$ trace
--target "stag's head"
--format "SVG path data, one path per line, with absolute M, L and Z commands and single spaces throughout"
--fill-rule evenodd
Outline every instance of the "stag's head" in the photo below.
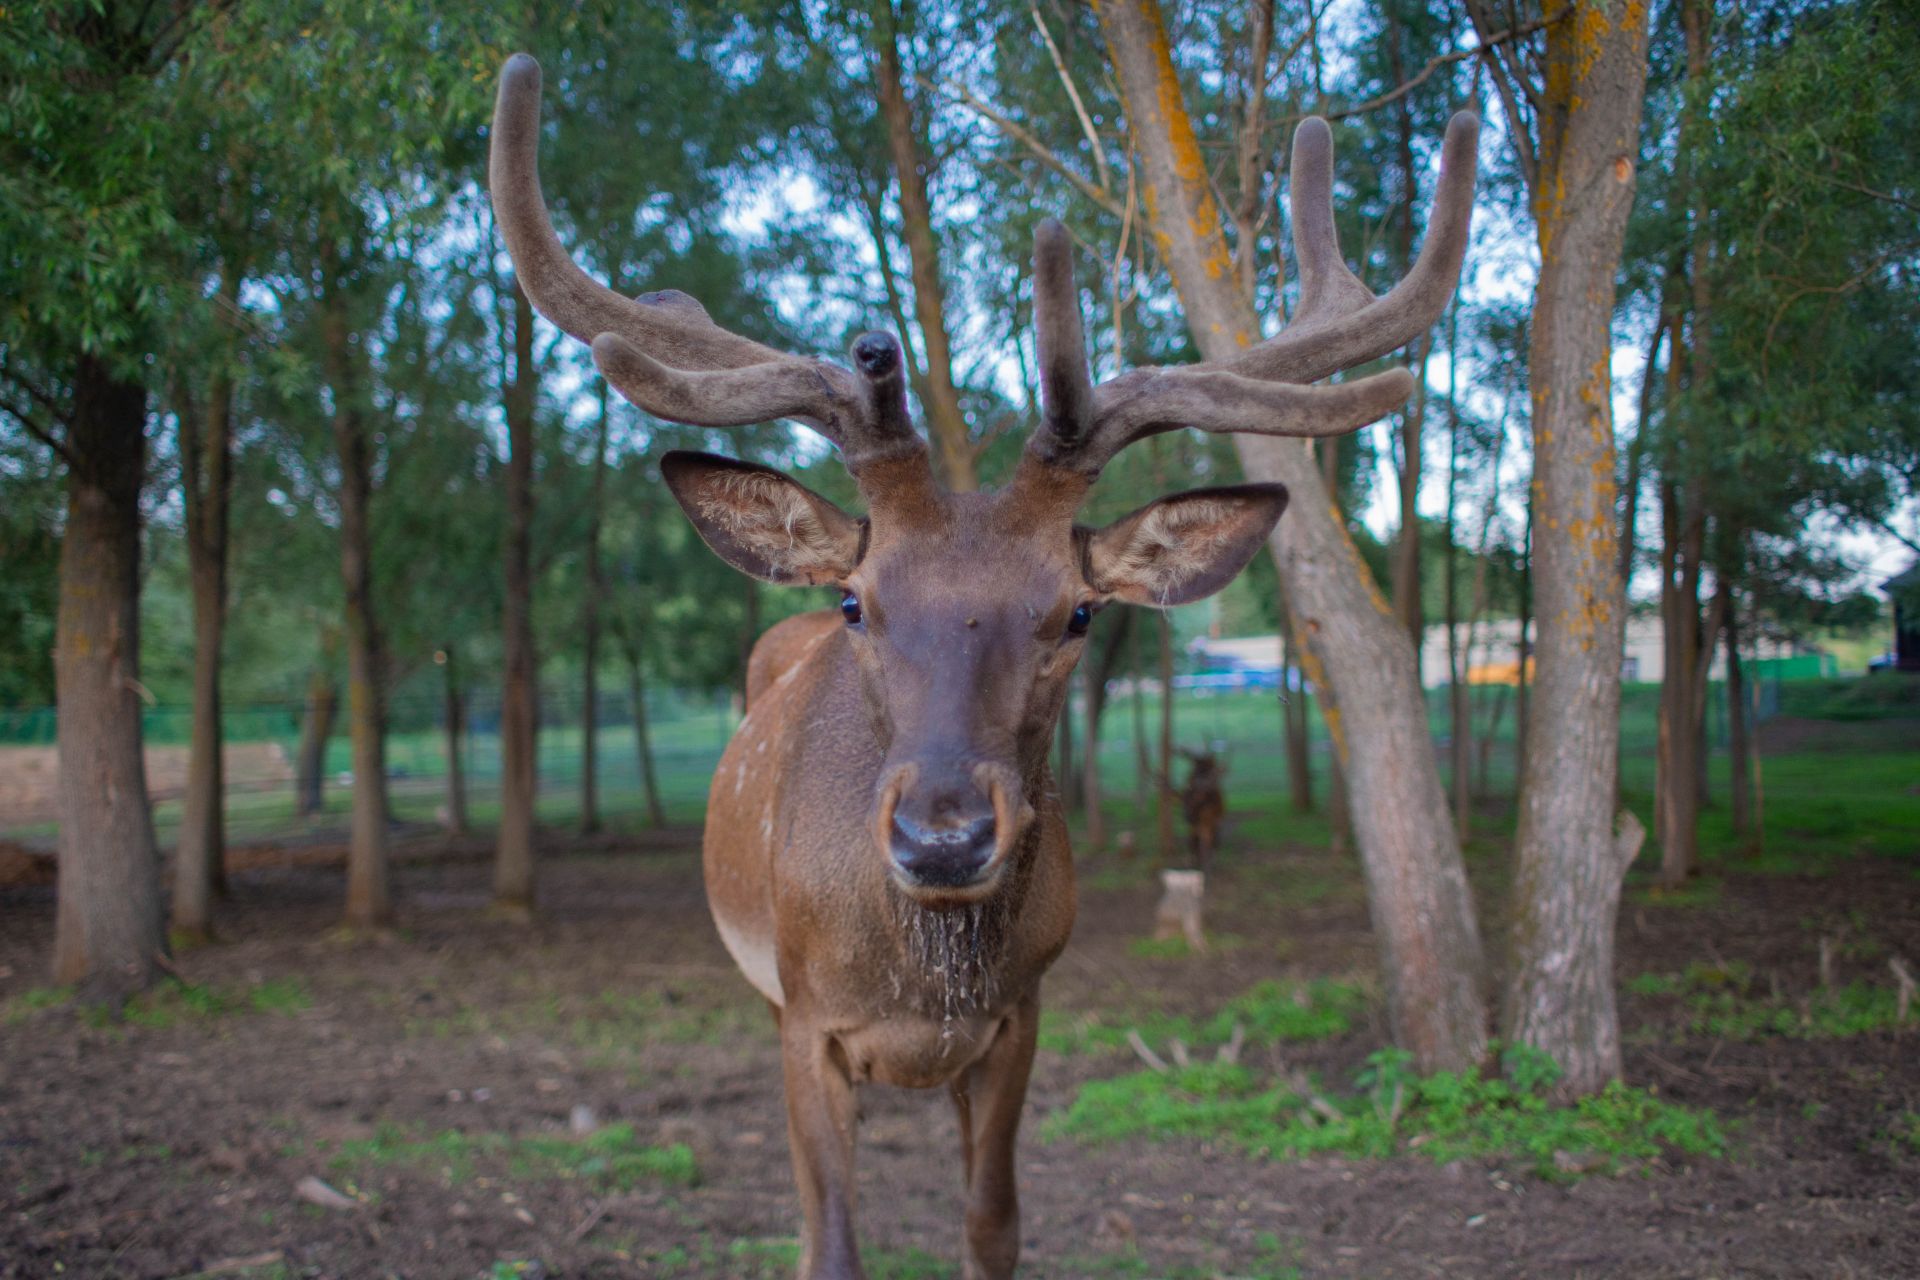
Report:
M 502 73 L 492 138 L 491 197 L 521 285 L 537 309 L 564 331 L 591 344 L 596 365 L 616 390 L 650 415 L 715 429 L 792 418 L 836 444 L 869 510 L 853 516 L 775 469 L 705 454 L 676 451 L 662 460 L 665 482 L 709 546 L 732 566 L 767 582 L 835 587 L 885 763 L 868 804 L 876 851 L 906 894 L 931 906 L 964 903 L 991 892 L 1031 823 L 1048 744 L 1093 617 L 1113 601 L 1166 608 L 1211 595 L 1241 570 L 1272 531 L 1288 500 L 1279 484 L 1252 484 L 1175 493 L 1098 530 L 1074 521 L 1104 464 L 1135 440 L 1179 428 L 1298 437 L 1340 435 L 1376 420 L 1406 400 L 1413 380 L 1402 368 L 1329 386 L 1310 383 L 1402 347 L 1434 322 L 1456 280 L 1467 234 L 1477 122 L 1462 114 L 1450 125 L 1433 226 L 1412 273 L 1378 300 L 1343 265 L 1332 226 L 1330 132 L 1318 119 L 1304 123 L 1295 139 L 1292 198 L 1302 297 L 1288 330 L 1223 362 L 1131 370 L 1096 386 L 1090 378 L 1067 233 L 1050 220 L 1036 230 L 1034 308 L 1043 416 L 1009 484 L 998 492 L 948 493 L 935 481 L 926 443 L 909 419 L 903 353 L 893 336 L 870 331 L 852 344 L 851 366 L 779 352 L 717 326 L 695 299 L 673 290 L 627 298 L 591 280 L 558 241 L 547 215 L 537 172 L 540 72 L 532 58 L 516 54 Z

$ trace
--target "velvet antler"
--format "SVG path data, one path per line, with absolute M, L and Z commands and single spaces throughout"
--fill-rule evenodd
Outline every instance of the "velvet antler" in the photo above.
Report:
M 1130 443 L 1154 434 L 1186 427 L 1212 432 L 1312 437 L 1344 434 L 1390 413 L 1411 394 L 1415 380 L 1401 368 L 1335 385 L 1308 385 L 1402 347 L 1435 322 L 1458 280 L 1471 217 L 1478 118 L 1463 111 L 1449 121 L 1428 235 L 1409 275 L 1383 297 L 1377 297 L 1347 268 L 1340 252 L 1332 210 L 1332 137 L 1324 120 L 1309 118 L 1295 133 L 1292 168 L 1293 240 L 1301 278 L 1301 300 L 1290 325 L 1274 337 L 1224 360 L 1127 371 L 1095 387 L 1089 374 L 1066 233 L 1057 223 L 1045 222 L 1035 232 L 1035 304 L 1043 419 L 1029 450 L 1047 463 L 1093 475 Z

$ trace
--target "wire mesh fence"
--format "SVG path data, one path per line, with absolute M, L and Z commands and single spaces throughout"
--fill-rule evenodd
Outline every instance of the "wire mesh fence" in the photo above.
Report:
M 316 709 L 303 701 L 231 706 L 224 711 L 226 816 L 230 841 L 323 840 L 343 833 L 354 782 L 342 704 L 319 757 L 317 809 L 301 804 L 301 743 Z M 475 691 L 460 699 L 452 732 L 446 698 L 398 698 L 389 705 L 385 773 L 394 821 L 419 826 L 448 826 L 456 810 L 456 784 L 468 823 L 484 829 L 497 819 L 500 805 L 501 751 L 499 700 L 495 691 Z M 1173 739 L 1179 747 L 1205 748 L 1227 756 L 1235 802 L 1255 805 L 1280 798 L 1288 786 L 1282 698 L 1306 698 L 1309 771 L 1321 795 L 1330 780 L 1334 750 L 1315 698 L 1299 692 L 1198 687 L 1174 689 Z M 644 751 L 650 756 L 661 809 L 668 823 L 698 823 L 716 764 L 740 717 L 736 698 L 728 692 L 662 690 L 646 694 Z M 0 711 L 0 839 L 50 850 L 57 836 L 58 770 L 53 709 Z M 1100 769 L 1110 802 L 1124 811 L 1144 807 L 1160 781 L 1161 692 L 1153 681 L 1122 681 L 1110 685 L 1100 733 Z M 580 824 L 589 735 L 582 688 L 556 684 L 541 689 L 536 820 L 552 828 Z M 597 815 L 613 830 L 646 825 L 650 816 L 640 728 L 630 696 L 602 688 L 596 699 L 592 734 Z M 1512 793 L 1520 692 L 1511 685 L 1476 685 L 1468 688 L 1475 793 L 1491 799 Z M 180 820 L 192 716 L 189 706 L 159 704 L 143 712 L 148 779 L 160 841 L 170 843 Z M 1655 750 L 1658 685 L 1629 685 L 1622 700 L 1621 750 L 1628 781 Z M 1429 718 L 1436 745 L 1445 748 L 1452 732 L 1450 693 L 1445 687 L 1429 690 Z M 1709 747 L 1724 750 L 1729 730 L 1724 689 L 1714 685 L 1706 718 Z M 1754 721 L 1770 719 L 1780 706 L 1779 680 L 1751 681 Z M 1077 695 L 1072 708 L 1073 755 L 1084 754 L 1084 704 Z

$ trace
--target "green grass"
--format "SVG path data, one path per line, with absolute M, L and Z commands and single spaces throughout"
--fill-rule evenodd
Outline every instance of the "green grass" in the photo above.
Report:
M 613 1124 L 585 1136 L 539 1135 L 517 1136 L 493 1132 L 471 1133 L 449 1130 L 421 1135 L 396 1125 L 382 1124 L 372 1137 L 341 1143 L 330 1161 L 333 1170 L 345 1172 L 395 1165 L 430 1169 L 452 1185 L 472 1180 L 481 1167 L 504 1167 L 511 1176 L 522 1179 L 577 1179 L 600 1191 L 625 1191 L 647 1182 L 690 1187 L 699 1180 L 693 1152 L 683 1143 L 654 1148 L 638 1141 L 630 1124 Z
M 1792 999 L 1761 990 L 1750 967 L 1736 962 L 1725 965 L 1693 964 L 1682 973 L 1646 973 L 1629 980 L 1624 987 L 1631 994 L 1665 1000 L 1664 1020 L 1645 1031 L 1648 1036 L 1667 1035 L 1674 1024 L 1688 1034 L 1746 1041 L 1773 1038 L 1809 1040 L 1846 1038 L 1895 1028 L 1898 1024 L 1897 991 L 1861 981 Z
M 34 1014 L 43 1010 L 64 1005 L 72 998 L 75 989 L 70 986 L 32 988 L 0 1003 L 0 1025 L 10 1025 L 25 1021 Z
M 299 980 L 286 977 L 231 989 L 170 979 L 116 1007 L 105 1004 L 89 1004 L 78 1009 L 83 1022 L 96 1029 L 127 1027 L 162 1029 L 186 1023 L 209 1021 L 249 1013 L 289 1016 L 312 1007 L 312 998 Z M 22 1022 L 39 1012 L 68 1005 L 75 993 L 72 987 L 34 988 L 0 1004 L 0 1025 Z
M 1321 1155 L 1379 1159 L 1410 1151 L 1439 1162 L 1475 1156 L 1522 1160 L 1543 1177 L 1616 1169 L 1624 1162 L 1653 1159 L 1670 1150 L 1717 1157 L 1726 1151 L 1726 1135 L 1713 1114 L 1669 1104 L 1650 1091 L 1615 1082 L 1598 1094 L 1561 1106 L 1548 1096 L 1560 1072 L 1538 1052 L 1510 1048 L 1503 1057 L 1505 1076 L 1490 1076 L 1478 1071 L 1415 1076 L 1404 1051 L 1378 1051 L 1355 1081 L 1355 1092 L 1328 1099 L 1303 1082 L 1263 1079 L 1246 1066 L 1209 1063 L 1163 1073 L 1144 1071 L 1086 1084 L 1069 1107 L 1048 1118 L 1042 1136 L 1107 1142 L 1141 1135 L 1158 1141 L 1183 1138 L 1217 1142 L 1258 1157 L 1282 1160 Z
M 1039 1036 L 1040 1047 L 1063 1054 L 1127 1049 L 1127 1032 L 1134 1029 L 1158 1052 L 1176 1038 L 1193 1048 L 1209 1048 L 1229 1043 L 1236 1023 L 1243 1028 L 1248 1045 L 1325 1040 L 1346 1034 L 1368 1001 L 1358 985 L 1319 979 L 1306 984 L 1287 984 L 1264 979 L 1204 1020 L 1161 1013 L 1144 1013 L 1134 1018 L 1118 1014 L 1069 1014 L 1044 1011 Z

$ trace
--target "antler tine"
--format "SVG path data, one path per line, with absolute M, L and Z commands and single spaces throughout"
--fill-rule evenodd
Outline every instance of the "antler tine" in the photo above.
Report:
M 1085 437 L 1092 423 L 1094 390 L 1087 358 L 1077 287 L 1073 273 L 1071 240 L 1064 226 L 1050 217 L 1036 226 L 1034 237 L 1034 316 L 1042 416 L 1041 433 L 1052 450 L 1071 449 Z
M 490 144 L 489 189 L 498 224 L 525 292 L 538 310 L 564 332 L 589 343 L 602 332 L 619 332 L 677 368 L 733 368 L 779 358 L 781 354 L 715 325 L 695 300 L 674 290 L 634 301 L 597 282 L 578 266 L 557 237 L 549 217 L 537 169 L 542 75 L 536 59 L 518 52 L 507 61 L 501 73 Z
M 926 447 L 907 419 L 898 345 L 886 335 L 866 334 L 854 346 L 861 375 L 824 361 L 783 353 L 717 326 L 694 298 L 673 289 L 628 299 L 587 276 L 560 242 L 548 215 L 538 171 L 541 70 L 534 58 L 519 52 L 502 69 L 491 141 L 489 187 L 497 218 L 521 284 L 535 308 L 564 331 L 592 344 L 596 365 L 622 395 L 656 417 L 698 426 L 735 427 L 782 418 L 797 419 L 838 445 L 850 467 L 884 454 L 899 454 Z
M 1293 323 L 1279 335 L 1221 363 L 1222 367 L 1253 378 L 1309 383 L 1398 349 L 1435 323 L 1457 283 L 1470 231 L 1479 119 L 1463 110 L 1450 119 L 1443 144 L 1441 170 L 1421 252 L 1408 274 L 1385 296 L 1375 298 L 1344 264 L 1335 235 L 1332 208 L 1332 138 L 1327 124 L 1315 117 L 1301 123 L 1295 135 L 1292 180 L 1293 237 L 1302 283 L 1301 303 Z
M 1152 435 L 1185 428 L 1223 434 L 1252 434 L 1288 437 L 1319 437 L 1345 434 L 1380 418 L 1402 404 L 1412 392 L 1415 380 L 1404 368 L 1336 384 L 1311 386 L 1249 378 L 1211 365 L 1135 370 L 1100 385 L 1095 392 L 1094 424 L 1083 447 L 1056 460 L 1086 473 L 1096 472 L 1127 446 Z

